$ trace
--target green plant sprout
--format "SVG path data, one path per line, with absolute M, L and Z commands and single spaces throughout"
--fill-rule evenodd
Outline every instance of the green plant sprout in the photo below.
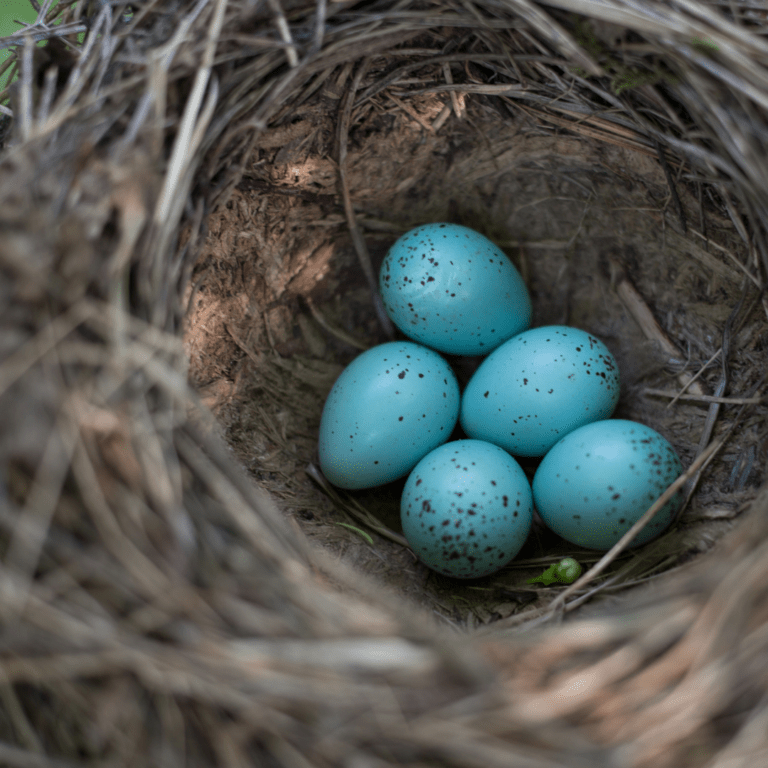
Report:
M 571 584 L 582 574 L 582 567 L 574 558 L 566 557 L 557 563 L 553 564 L 546 569 L 541 575 L 528 579 L 527 583 L 532 583 L 541 582 L 545 587 L 556 582 L 566 584 Z
M 359 528 L 350 524 L 345 523 L 341 522 L 336 522 L 335 525 L 343 527 L 353 531 L 360 535 L 365 541 L 371 545 L 375 544 L 372 537 L 366 532 Z

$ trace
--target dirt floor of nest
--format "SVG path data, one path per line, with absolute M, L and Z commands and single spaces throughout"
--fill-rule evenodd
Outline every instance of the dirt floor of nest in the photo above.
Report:
M 569 324 L 589 331 L 605 341 L 618 360 L 622 377 L 621 401 L 614 416 L 647 423 L 672 442 L 687 467 L 695 455 L 709 404 L 682 399 L 668 409 L 669 398 L 648 394 L 647 389 L 676 391 L 681 368 L 696 373 L 721 345 L 723 326 L 741 294 L 742 274 L 727 255 L 741 250 L 731 224 L 708 199 L 698 200 L 695 185 L 676 184 L 690 226 L 684 235 L 663 170 L 653 152 L 639 152 L 572 134 L 518 112 L 513 116 L 485 97 L 470 101 L 462 120 L 453 115 L 435 130 L 446 102 L 428 94 L 403 104 L 379 94 L 353 112 L 349 140 L 348 177 L 352 201 L 376 270 L 393 241 L 407 229 L 426 222 L 450 221 L 471 226 L 497 242 L 521 270 L 534 300 L 534 325 Z M 233 453 L 257 482 L 268 489 L 313 542 L 380 580 L 384 587 L 457 625 L 470 628 L 550 603 L 555 590 L 526 583 L 551 562 L 567 554 L 588 565 L 599 559 L 597 553 L 574 550 L 536 522 L 523 552 L 499 574 L 467 583 L 429 572 L 403 545 L 376 534 L 345 511 L 355 501 L 391 529 L 399 533 L 399 496 L 404 482 L 329 499 L 304 471 L 316 458 L 317 431 L 324 401 L 339 372 L 363 349 L 386 340 L 380 331 L 343 213 L 334 154 L 336 112 L 320 96 L 292 116 L 292 122 L 264 134 L 246 176 L 225 207 L 210 217 L 207 244 L 195 268 L 190 290 L 185 342 L 190 361 L 190 380 L 216 413 Z M 754 495 L 766 454 L 764 410 L 739 426 L 734 438 L 706 472 L 678 528 L 640 550 L 625 553 L 600 580 L 605 594 L 627 589 L 708 549 Z M 745 393 L 756 384 L 765 354 L 766 318 L 749 301 L 733 330 L 730 392 Z M 620 263 L 662 327 L 682 351 L 676 363 L 644 335 L 617 294 L 611 261 Z M 464 384 L 479 361 L 453 358 L 460 384 Z M 719 363 L 713 363 L 699 379 L 710 394 L 719 378 Z M 722 414 L 715 434 L 725 430 L 736 411 L 730 406 Z M 536 463 L 523 464 L 531 475 Z

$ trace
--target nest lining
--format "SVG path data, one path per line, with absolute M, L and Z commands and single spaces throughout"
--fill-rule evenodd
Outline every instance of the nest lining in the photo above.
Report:
M 4 562 L 3 759 L 11 764 L 176 760 L 203 765 L 717 765 L 765 750 L 764 643 L 765 494 L 756 491 L 765 463 L 763 384 L 765 323 L 764 160 L 766 53 L 759 35 L 765 20 L 745 3 L 728 22 L 708 10 L 648 3 L 630 13 L 618 1 L 595 23 L 528 3 L 424 6 L 200 3 L 161 9 L 148 2 L 119 23 L 102 4 L 79 71 L 56 101 L 61 78 L 45 78 L 28 47 L 12 102 L 15 131 L 3 157 L 3 297 L 2 429 Z M 539 324 L 566 319 L 606 337 L 626 375 L 621 412 L 666 432 L 687 461 L 696 454 L 703 406 L 681 399 L 668 413 L 656 393 L 682 375 L 628 316 L 627 293 L 636 288 L 673 339 L 690 349 L 689 366 L 713 357 L 729 328 L 729 389 L 748 402 L 725 403 L 714 432 L 730 439 L 704 475 L 678 542 L 643 561 L 619 563 L 630 584 L 673 565 L 675 570 L 587 616 L 573 610 L 573 623 L 510 633 L 526 597 L 516 582 L 503 585 L 505 602 L 443 593 L 427 574 L 385 591 L 394 570 L 420 575 L 401 544 L 376 535 L 371 560 L 358 535 L 335 525 L 339 512 L 303 474 L 324 392 L 358 348 L 383 339 L 366 280 L 399 232 L 435 217 L 469 223 L 502 244 L 531 282 Z M 186 357 L 192 381 L 226 427 L 229 452 L 185 385 Z M 459 626 L 477 627 L 474 640 L 437 631 L 413 602 Z M 691 563 L 746 506 L 751 511 L 714 553 Z M 280 503 L 281 511 L 238 470 L 243 463 Z M 727 87 L 712 73 L 711 60 L 728 62 Z M 538 597 L 532 615 L 551 616 L 550 597 Z M 284 512 L 323 544 L 309 547 Z M 718 391 L 716 367 L 701 376 L 709 391 Z M 603 21 L 619 21 L 632 32 L 621 34 Z M 372 260 L 359 266 L 361 239 Z M 364 575 L 378 561 L 380 580 Z M 538 216 L 522 214 L 532 197 Z
M 670 439 L 688 466 L 696 458 L 710 403 L 680 400 L 668 409 L 672 394 L 717 353 L 728 317 L 740 302 L 744 277 L 735 264 L 706 251 L 707 238 L 736 254 L 742 247 L 721 207 L 700 205 L 695 181 L 674 184 L 676 206 L 656 150 L 596 141 L 592 135 L 564 135 L 559 126 L 494 95 L 462 95 L 463 107 L 435 89 L 435 83 L 454 78 L 443 62 L 403 65 L 384 54 L 371 62 L 357 98 L 349 119 L 346 181 L 375 275 L 387 249 L 402 232 L 425 222 L 448 220 L 474 227 L 505 247 L 526 279 L 534 299 L 534 325 L 573 324 L 605 340 L 618 360 L 624 383 L 616 416 L 646 423 Z M 337 106 L 327 98 L 333 82 L 290 114 L 291 120 L 257 141 L 252 162 L 226 207 L 209 219 L 211 230 L 193 273 L 185 343 L 191 361 L 190 380 L 210 400 L 240 461 L 317 543 L 455 627 L 472 628 L 508 618 L 515 623 L 541 616 L 558 591 L 527 584 L 545 565 L 567 554 L 594 565 L 601 555 L 569 546 L 537 524 L 525 549 L 502 574 L 467 584 L 435 574 L 417 562 L 400 532 L 399 501 L 404 480 L 366 492 L 317 494 L 316 441 L 322 404 L 341 369 L 362 349 L 390 339 L 377 317 L 338 196 L 334 146 Z M 677 530 L 637 552 L 627 552 L 595 583 L 583 586 L 568 609 L 596 591 L 611 593 L 645 581 L 708 550 L 755 493 L 764 446 L 759 423 L 750 424 L 727 454 L 710 466 Z M 749 392 L 758 382 L 764 329 L 753 291 L 735 319 L 731 391 Z M 673 341 L 672 357 L 657 335 L 646 335 L 631 312 L 637 309 L 617 287 L 623 281 L 649 300 Z M 687 392 L 694 399 L 717 391 L 722 367 L 711 364 Z M 455 41 L 457 35 L 422 36 L 411 42 L 424 58 Z M 463 386 L 480 359 L 450 358 Z M 456 72 L 478 73 L 455 61 Z M 381 81 L 398 83 L 376 92 Z M 459 108 L 446 122 L 444 109 Z M 522 461 L 530 475 L 537 463 Z M 693 224 L 704 221 L 706 236 Z

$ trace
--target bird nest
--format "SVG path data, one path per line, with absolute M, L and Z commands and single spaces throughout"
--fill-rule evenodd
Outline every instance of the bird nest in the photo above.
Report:
M 631 768 L 756 766 L 768 759 L 768 492 L 764 486 L 767 456 L 768 244 L 768 14 L 751 0 L 703 6 L 682 0 L 474 1 L 145 0 L 34 6 L 38 20 L 5 41 L 15 82 L 0 95 L 0 528 L 1 534 L 0 762 L 12 766 L 132 765 L 249 766 Z M 672 529 L 649 545 L 599 554 L 569 546 L 537 523 L 519 556 L 498 574 L 463 583 L 429 571 L 414 556 L 399 528 L 400 481 L 369 491 L 343 492 L 327 484 L 317 466 L 317 433 L 324 400 L 339 373 L 360 351 L 393 338 L 376 291 L 376 273 L 389 246 L 407 229 L 436 220 L 467 224 L 495 241 L 515 262 L 532 295 L 535 326 L 568 323 L 604 340 L 618 361 L 623 383 L 616 416 L 649 424 L 671 442 L 683 460 L 686 505 Z M 563 556 L 577 557 L 585 573 L 571 585 L 530 582 Z M 449 358 L 463 385 L 480 361 Z

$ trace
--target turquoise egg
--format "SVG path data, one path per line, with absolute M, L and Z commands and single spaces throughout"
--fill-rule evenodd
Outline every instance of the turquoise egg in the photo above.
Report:
M 529 294 L 520 274 L 501 249 L 481 234 L 464 226 L 446 223 L 434 223 L 415 228 L 398 239 L 388 251 L 380 271 L 380 290 L 386 312 L 392 321 L 406 336 L 441 352 L 459 355 L 485 355 L 513 336 L 531 326 L 532 308 Z
M 402 341 L 387 343 L 371 348 L 354 359 L 339 376 L 326 400 L 321 417 L 318 448 L 321 471 L 331 483 L 344 489 L 362 489 L 384 484 L 406 475 L 427 453 L 448 440 L 457 422 L 460 398 L 458 382 L 448 363 L 437 352 L 412 342 Z
M 564 437 L 547 453 L 536 471 L 532 486 L 535 506 L 544 523 L 558 535 L 575 545 L 591 549 L 608 550 L 620 539 L 682 472 L 680 459 L 669 442 L 650 427 L 628 420 L 610 419 L 583 426 Z M 683 491 L 678 491 L 662 508 L 633 540 L 630 546 L 638 546 L 656 537 L 670 526 L 683 500 Z
M 614 357 L 602 341 L 582 330 L 566 326 L 546 326 L 525 331 L 508 340 L 485 359 L 467 384 L 462 398 L 460 418 L 461 426 L 469 437 L 493 443 L 518 456 L 542 456 L 568 433 L 588 423 L 608 418 L 618 404 L 620 385 L 618 368 Z
M 408 477 L 401 499 L 401 518 L 403 533 L 420 560 L 434 571 L 454 578 L 469 579 L 490 575 L 505 566 L 521 549 L 528 535 L 532 521 L 532 497 L 530 485 L 522 469 L 512 456 L 494 445 L 478 440 L 459 440 L 444 444 L 422 458 Z

